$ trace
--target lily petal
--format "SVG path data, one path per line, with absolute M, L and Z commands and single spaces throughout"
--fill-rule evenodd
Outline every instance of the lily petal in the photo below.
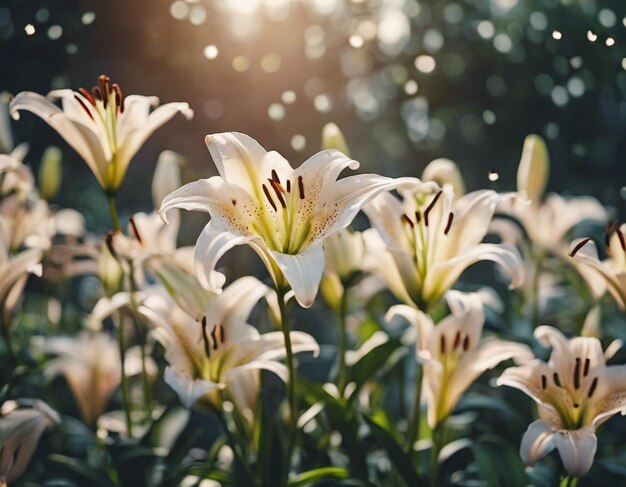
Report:
M 564 465 L 569 475 L 576 477 L 581 477 L 587 473 L 592 466 L 597 448 L 597 438 L 592 428 L 586 428 L 572 431 L 565 430 L 561 430 L 554 434 L 554 441 Z
M 295 255 L 285 254 L 270 250 L 271 255 L 289 283 L 295 294 L 296 299 L 300 305 L 306 308 L 310 307 L 314 302 L 322 276 L 324 267 L 324 258 L 323 247 L 320 245 L 315 245 L 307 248 L 303 253 Z
M 198 399 L 210 392 L 219 390 L 224 388 L 224 385 L 207 380 L 195 379 L 190 380 L 175 373 L 171 367 L 166 367 L 164 374 L 164 380 L 178 395 L 181 401 L 186 408 L 191 408 Z
M 551 452 L 556 446 L 554 438 L 556 434 L 545 420 L 537 420 L 529 425 L 522 439 L 520 447 L 520 455 L 523 461 L 526 466 L 533 466 L 539 460 Z

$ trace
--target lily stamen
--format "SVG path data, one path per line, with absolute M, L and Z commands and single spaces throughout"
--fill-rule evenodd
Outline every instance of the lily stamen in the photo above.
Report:
M 447 235 L 451 227 L 453 220 L 454 216 L 453 212 L 450 212 L 448 216 L 448 218 L 446 226 L 444 230 L 444 235 Z
M 401 217 L 402 221 L 406 223 L 413 229 L 414 227 L 415 226 L 413 221 L 405 214 L 404 213 Z
M 561 385 L 558 373 L 555 372 L 553 375 L 553 380 L 556 386 L 560 388 L 563 386 Z
M 286 209 L 286 203 L 283 194 L 283 190 L 281 185 L 273 179 L 268 179 L 268 181 L 274 190 L 275 193 L 283 209 Z
M 143 243 L 143 240 L 140 233 L 135 221 L 133 217 L 132 217 L 128 219 L 133 233 L 137 241 L 141 244 Z
M 305 197 L 304 189 L 304 185 L 302 176 L 298 176 L 298 183 L 299 195 L 300 199 L 304 199 Z
M 206 330 L 207 323 L 206 316 L 203 316 L 201 320 L 201 327 L 202 337 L 204 348 L 204 350 L 206 357 L 210 359 L 211 354 L 210 351 L 210 345 Z
M 210 334 L 213 341 L 213 350 L 217 350 L 219 345 L 217 338 L 217 324 L 214 324 Z
M 276 213 L 277 210 L 277 207 L 272 198 L 266 185 L 264 184 L 262 184 L 262 188 L 265 195 L 270 204 Z
M 429 226 L 429 221 L 428 219 L 430 211 L 432 210 L 440 197 L 441 197 L 442 192 L 441 190 L 436 193 L 436 194 L 424 212 L 424 220 L 425 226 Z
M 590 359 L 586 357 L 585 361 L 583 375 L 585 377 L 588 375 L 590 366 Z
M 599 378 L 595 377 L 592 382 L 587 395 L 588 398 L 591 398 L 595 391 L 598 383 L 598 379 Z
M 287 193 L 291 193 L 291 182 L 292 181 L 288 180 L 286 182 L 286 189 Z
M 575 364 L 573 380 L 575 389 L 579 389 L 580 387 L 580 365 L 581 361 L 580 357 L 575 359 Z
M 576 253 L 580 251 L 591 239 L 589 236 L 578 243 L 569 254 L 570 257 L 575 257 Z
M 95 120 L 89 109 L 85 104 L 80 98 L 78 95 L 74 95 L 74 97 L 76 100 L 81 106 L 85 111 L 91 119 L 92 121 L 96 121 Z

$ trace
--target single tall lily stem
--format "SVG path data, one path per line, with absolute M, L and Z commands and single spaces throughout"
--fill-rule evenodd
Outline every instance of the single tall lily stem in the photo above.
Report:
M 345 285 L 341 296 L 339 310 L 339 323 L 340 327 L 339 332 L 339 345 L 340 349 L 339 360 L 338 385 L 338 390 L 342 398 L 346 387 L 347 377 L 347 365 L 346 361 L 347 347 L 347 323 L 346 323 L 348 299 L 348 292 L 349 288 Z
M 432 443 L 429 474 L 430 486 L 434 487 L 437 482 L 439 467 L 439 463 L 438 461 L 440 452 L 443 446 L 445 421 L 442 421 L 435 426 L 432 431 Z
M 421 364 L 418 364 L 418 369 L 416 373 L 415 390 L 413 402 L 413 406 L 409 423 L 406 450 L 412 454 L 414 445 L 419 437 L 419 432 L 421 417 L 421 396 L 423 373 Z
M 282 286 L 277 286 L 277 294 L 280 313 L 281 326 L 284 337 L 286 351 L 287 365 L 289 374 L 287 386 L 287 393 L 290 413 L 289 422 L 288 438 L 285 458 L 287 475 L 288 475 L 293 451 L 295 447 L 296 439 L 297 403 L 295 385 L 296 373 L 290 333 L 290 324 L 287 309 L 287 304 L 285 301 L 286 289 Z
M 118 332 L 117 336 L 119 348 L 121 371 L 120 383 L 122 395 L 122 399 L 127 429 L 128 436 L 132 437 L 132 426 L 131 406 L 127 380 L 125 372 L 125 356 L 126 352 L 125 345 L 124 321 L 122 313 L 119 313 Z M 115 197 L 115 193 L 107 193 L 108 204 L 114 231 L 121 231 L 121 225 L 117 209 Z M 111 253 L 115 256 L 114 252 Z

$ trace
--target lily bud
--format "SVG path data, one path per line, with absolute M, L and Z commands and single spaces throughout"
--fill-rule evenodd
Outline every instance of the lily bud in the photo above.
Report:
M 99 276 L 105 288 L 106 294 L 109 296 L 119 291 L 123 273 L 122 271 L 122 267 L 109 248 L 109 243 L 103 242 L 99 259 Z
M 13 139 L 10 127 L 10 122 L 8 106 L 11 96 L 6 92 L 2 92 L 0 95 L 0 154 L 9 154 L 13 148 Z
M 349 148 L 348 147 L 343 134 L 337 125 L 333 123 L 328 123 L 323 127 L 322 134 L 322 149 L 334 149 L 338 150 L 348 156 L 350 156 Z
M 525 140 L 522 154 L 517 173 L 517 186 L 519 191 L 525 192 L 527 196 L 532 202 L 537 203 L 541 200 L 546 188 L 549 176 L 550 165 L 549 160 L 549 156 L 546 145 L 542 138 L 536 135 L 528 135 Z
M 166 195 L 181 187 L 181 178 L 180 167 L 184 162 L 182 156 L 172 151 L 167 150 L 160 153 L 152 182 L 152 195 L 154 208 L 158 208 Z
M 327 274 L 332 273 L 337 274 L 342 281 L 349 279 L 353 274 L 361 269 L 365 250 L 363 238 L 361 232 L 351 232 L 345 229 L 342 229 L 326 239 L 324 243 L 325 269 Z
M 457 166 L 452 160 L 444 158 L 440 158 L 432 161 L 427 165 L 422 174 L 422 181 L 433 181 L 442 186 L 445 184 L 450 184 L 453 188 L 455 196 L 458 198 L 464 195 L 466 191 L 464 180 Z
M 344 292 L 344 288 L 337 274 L 332 273 L 324 275 L 320 283 L 320 293 L 326 305 L 333 310 L 339 310 L 341 297 Z
M 47 148 L 43 154 L 38 176 L 38 183 L 40 195 L 44 200 L 51 201 L 56 197 L 60 188 L 62 179 L 62 151 L 57 147 L 52 146 Z

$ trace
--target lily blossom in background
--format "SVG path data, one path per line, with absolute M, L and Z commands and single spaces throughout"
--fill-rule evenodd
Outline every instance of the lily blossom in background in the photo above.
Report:
M 236 245 L 249 244 L 261 257 L 278 287 L 286 288 L 289 284 L 301 306 L 309 307 L 316 296 L 324 267 L 323 241 L 338 230 L 349 225 L 363 205 L 381 192 L 396 187 L 402 181 L 371 174 L 352 176 L 336 180 L 340 173 L 347 167 L 355 170 L 360 164 L 336 150 L 327 150 L 317 153 L 295 170 L 277 151 L 268 152 L 249 136 L 238 133 L 223 133 L 206 136 L 206 142 L 219 172 L 218 176 L 189 183 L 166 197 L 159 212 L 164 219 L 172 208 L 209 212 L 212 219 L 203 230 L 196 244 L 195 258 L 198 277 L 203 285 L 217 293 L 225 280 L 214 272 L 218 260 L 227 251 Z
M 259 370 L 264 369 L 272 372 L 286 382 L 288 373 L 287 367 L 278 361 L 286 357 L 283 332 L 273 332 L 261 334 L 247 322 L 248 316 L 257 302 L 271 290 L 253 277 L 243 277 L 234 282 L 213 298 L 205 308 L 203 316 L 199 319 L 186 313 L 167 296 L 158 293 L 144 299 L 138 309 L 155 328 L 154 333 L 165 349 L 165 357 L 169 365 L 165 371 L 165 380 L 177 393 L 182 403 L 189 408 L 202 405 L 221 408 L 222 404 L 222 390 L 250 420 L 260 387 Z M 319 353 L 319 345 L 309 334 L 293 331 L 291 337 L 294 353 L 305 352 Z
M 40 439 L 44 431 L 52 429 L 56 425 L 60 423 L 60 416 L 46 402 L 39 400 L 21 400 L 19 402 L 32 407 L 18 408 L 18 404 L 12 400 L 2 405 L 2 412 L 4 416 L 0 418 L 0 485 L 12 485 L 24 472 L 38 445 Z
M 578 239 L 572 242 L 570 256 L 575 259 L 577 268 L 589 285 L 593 293 L 598 297 L 602 295 L 608 290 L 622 310 L 626 310 L 626 224 L 613 224 L 608 227 L 606 235 L 609 258 L 603 261 L 599 259 L 596 245 L 590 238 Z
M 563 249 L 563 241 L 567 233 L 574 227 L 584 221 L 596 221 L 601 223 L 606 221 L 608 217 L 605 209 L 595 198 L 583 196 L 566 198 L 554 193 L 544 198 L 548 181 L 550 165 L 548 152 L 544 141 L 538 135 L 528 135 L 525 140 L 517 175 L 517 190 L 529 199 L 515 198 L 510 198 L 503 200 L 498 209 L 515 217 L 523 227 L 530 240 L 542 250 L 554 253 L 558 255 L 564 254 Z
M 552 327 L 540 326 L 535 331 L 535 336 L 543 343 L 553 347 L 548 364 L 537 359 L 523 365 L 506 369 L 498 379 L 497 384 L 517 388 L 535 400 L 538 406 L 539 419 L 529 426 L 521 441 L 520 454 L 526 465 L 531 466 L 554 449 L 558 449 L 565 468 L 570 476 L 579 477 L 585 474 L 591 467 L 597 447 L 596 429 L 612 416 L 626 408 L 626 366 L 607 366 L 606 361 L 618 348 L 611 346 L 604 355 L 599 339 L 589 337 L 576 337 L 568 340 L 561 332 Z
M 428 407 L 428 423 L 433 428 L 448 417 L 465 391 L 483 372 L 496 366 L 505 360 L 512 359 L 522 363 L 533 358 L 532 352 L 528 346 L 518 343 L 499 339 L 494 337 L 482 338 L 483 325 L 485 318 L 481 296 L 477 293 L 463 293 L 456 291 L 447 291 L 445 298 L 451 313 L 436 324 L 430 316 L 410 306 L 398 305 L 391 307 L 387 313 L 386 320 L 391 321 L 396 315 L 405 318 L 414 328 L 417 333 L 416 353 L 417 361 L 422 365 L 424 377 L 422 388 Z
M 68 89 L 51 91 L 47 98 L 33 92 L 23 92 L 18 94 L 9 106 L 14 119 L 19 119 L 19 112 L 23 110 L 30 111 L 44 120 L 63 137 L 66 141 L 83 159 L 88 165 L 103 189 L 110 194 L 115 192 L 122 182 L 131 160 L 149 136 L 158 128 L 180 112 L 189 120 L 194 114 L 187 103 L 169 103 L 157 108 L 150 114 L 150 108 L 158 105 L 158 98 L 135 95 L 124 96 L 118 84 L 110 82 L 109 77 L 103 75 L 99 77 L 99 84 L 88 91 L 82 87 L 76 91 Z M 61 109 L 50 100 L 60 99 L 62 104 Z
M 367 252 L 371 257 L 367 261 L 366 269 L 380 274 L 397 297 L 408 304 L 426 308 L 434 306 L 448 289 L 454 284 L 465 269 L 478 261 L 491 260 L 500 265 L 512 278 L 511 288 L 519 286 L 523 280 L 522 264 L 518 251 L 512 245 L 481 243 L 487 232 L 497 204 L 501 197 L 496 192 L 489 190 L 476 191 L 456 199 L 452 185 L 446 183 L 441 189 L 432 183 L 422 183 L 416 179 L 412 190 L 400 191 L 404 199 L 400 200 L 388 193 L 379 194 L 364 210 L 377 233 L 370 230 L 364 232 Z

